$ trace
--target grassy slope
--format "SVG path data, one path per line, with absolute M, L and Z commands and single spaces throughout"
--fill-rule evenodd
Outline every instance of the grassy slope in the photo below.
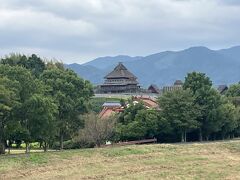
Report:
M 18 157 L 0 156 L 0 179 L 22 179 L 85 179 L 128 179 L 240 179 L 240 140 L 232 141 L 210 143 L 178 144 L 164 144 L 146 145 L 119 147 L 100 149 L 94 149 L 76 150 L 60 152 L 38 153 L 32 154 L 28 157 L 24 156 Z

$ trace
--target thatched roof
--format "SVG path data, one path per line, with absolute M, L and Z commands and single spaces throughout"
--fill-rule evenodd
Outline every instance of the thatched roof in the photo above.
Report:
M 219 92 L 220 93 L 222 94 L 223 93 L 228 90 L 228 86 L 226 85 L 219 85 L 217 89 Z
M 137 77 L 130 72 L 128 70 L 122 63 L 119 63 L 114 69 L 114 70 L 107 75 L 106 74 L 105 79 L 112 78 L 125 78 L 132 79 L 136 79 Z
M 160 90 L 157 85 L 153 84 L 151 84 L 148 88 L 148 90 L 153 92 L 154 93 L 160 93 Z

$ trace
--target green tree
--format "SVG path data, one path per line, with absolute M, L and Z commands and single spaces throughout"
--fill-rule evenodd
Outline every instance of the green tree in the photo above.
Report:
M 26 120 L 25 122 L 27 123 L 26 125 L 28 128 L 29 133 L 32 142 L 43 142 L 44 144 L 44 151 L 47 151 L 47 148 L 49 143 L 55 136 L 57 131 L 56 130 L 56 119 L 57 107 L 56 105 L 50 97 L 47 97 L 43 95 L 36 94 L 32 96 L 26 101 L 26 102 L 23 107 L 26 110 L 24 115 Z
M 232 102 L 235 106 L 240 106 L 240 83 L 232 85 L 231 85 L 228 90 L 227 89 L 226 95 Z
M 177 91 L 169 92 L 165 93 L 164 95 L 159 98 L 159 105 L 161 109 L 161 113 L 162 117 L 170 122 L 172 127 L 181 133 L 181 141 L 186 143 L 187 139 L 187 132 L 191 132 L 190 131 L 199 127 L 199 123 L 197 119 L 199 115 L 199 107 L 195 104 L 195 100 L 190 90 L 175 90 Z
M 9 138 L 14 140 L 17 136 L 17 140 L 26 142 L 27 143 L 29 142 L 31 137 L 30 136 L 27 124 L 27 119 L 25 119 L 24 115 L 27 110 L 27 109 L 23 107 L 27 100 L 34 94 L 40 94 L 44 93 L 44 87 L 40 81 L 35 78 L 29 70 L 21 66 L 12 66 L 6 65 L 0 65 L 0 76 L 4 76 L 10 80 L 10 81 L 15 82 L 17 83 L 16 90 L 18 96 L 17 103 L 15 103 L 13 110 L 12 108 L 11 116 L 9 119 L 10 125 L 9 123 L 7 127 L 8 131 L 7 134 Z M 14 126 L 11 124 L 15 124 Z
M 240 84 L 239 83 L 237 84 L 231 85 L 227 91 L 226 94 L 226 96 L 232 97 L 236 97 L 240 96 Z
M 8 127 L 10 124 L 11 123 L 10 118 L 12 111 L 14 107 L 17 103 L 18 95 L 17 91 L 16 87 L 17 88 L 19 84 L 15 81 L 12 81 L 10 80 L 6 77 L 1 77 L 0 80 L 0 154 L 4 154 L 5 153 L 5 149 L 7 134 L 11 133 L 12 132 L 7 132 Z
M 116 135 L 115 139 L 118 140 L 137 140 L 141 139 L 152 138 L 156 136 L 158 132 L 159 123 L 159 119 L 158 112 L 155 110 L 146 108 L 143 103 L 139 102 L 141 103 L 133 104 L 130 100 L 130 102 L 129 106 L 125 109 L 123 113 L 120 114 L 117 125 L 116 130 Z
M 21 66 L 25 68 L 30 70 L 34 76 L 39 77 L 40 74 L 44 71 L 46 67 L 44 62 L 41 58 L 34 54 L 28 57 L 24 55 L 18 54 L 9 54 L 11 55 L 7 56 L 3 59 L 1 59 L 0 63 L 5 65 L 16 66 Z
M 92 85 L 87 81 L 85 81 L 77 76 L 77 74 L 70 70 L 66 70 L 58 68 L 53 66 L 43 72 L 40 78 L 48 87 L 48 93 L 54 100 L 57 105 L 58 109 L 57 124 L 60 141 L 60 148 L 63 149 L 63 145 L 64 137 L 70 136 L 77 132 L 83 123 L 79 117 L 79 114 L 83 114 L 88 112 L 89 102 L 90 99 L 93 94 Z
M 220 115 L 222 122 L 221 132 L 222 138 L 223 140 L 227 134 L 230 138 L 230 135 L 233 135 L 234 131 L 238 126 L 239 112 L 238 114 L 236 107 L 231 103 L 226 103 L 222 105 L 220 109 L 221 115 Z M 238 116 L 236 116 L 237 114 Z
M 188 89 L 192 92 L 195 99 L 195 104 L 197 104 L 200 108 L 201 111 L 198 121 L 200 125 L 199 128 L 199 139 L 201 142 L 203 138 L 203 134 L 207 140 L 211 134 L 215 132 L 219 131 L 221 123 L 218 120 L 218 115 L 219 107 L 221 104 L 221 97 L 219 93 L 214 89 L 212 87 L 212 83 L 209 77 L 208 77 L 203 73 L 191 72 L 193 73 L 189 73 L 185 79 L 184 85 L 184 89 Z

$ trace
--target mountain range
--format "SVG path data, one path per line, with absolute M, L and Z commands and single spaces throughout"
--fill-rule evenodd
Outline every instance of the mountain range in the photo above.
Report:
M 144 88 L 151 84 L 155 84 L 159 86 L 172 85 L 175 80 L 184 80 L 186 74 L 193 71 L 202 72 L 209 76 L 215 85 L 228 84 L 236 83 L 240 81 L 240 46 L 236 46 L 231 48 L 218 50 L 212 50 L 206 47 L 193 47 L 179 51 L 166 51 L 142 57 L 143 56 L 138 56 L 134 57 L 122 55 L 111 57 L 110 56 L 97 58 L 84 64 L 67 64 L 66 67 L 73 70 L 82 77 L 90 81 L 94 84 L 101 84 L 104 80 L 104 76 L 110 72 L 121 61 L 133 74 L 137 76 L 139 82 Z

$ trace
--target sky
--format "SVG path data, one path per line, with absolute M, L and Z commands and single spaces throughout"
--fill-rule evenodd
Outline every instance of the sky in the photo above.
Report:
M 213 49 L 220 49 L 240 45 L 240 0 L 0 0 L 0 56 L 3 57 L 11 53 L 23 53 L 29 55 L 34 53 L 44 58 L 61 60 L 65 63 L 83 63 L 91 60 L 97 57 L 104 56 L 126 55 L 135 56 L 143 56 L 167 50 L 178 50 L 187 48 L 193 46 L 206 46 Z

